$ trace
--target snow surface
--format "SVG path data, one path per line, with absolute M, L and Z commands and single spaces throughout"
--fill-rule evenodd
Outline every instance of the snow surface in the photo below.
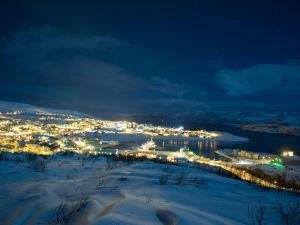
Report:
M 268 190 L 240 181 L 214 175 L 197 169 L 158 164 L 146 161 L 129 163 L 123 162 L 107 162 L 105 158 L 87 158 L 82 161 L 80 156 L 56 156 L 49 159 L 46 172 L 37 172 L 28 167 L 28 161 L 21 162 L 4 160 L 0 161 L 0 225 L 41 224 L 48 224 L 55 219 L 55 209 L 62 203 L 66 203 L 71 207 L 83 196 L 89 196 L 88 205 L 70 218 L 68 224 L 80 225 L 84 224 L 107 225 L 133 225 L 176 224 L 193 225 L 197 224 L 206 225 L 233 225 L 250 224 L 247 211 L 248 205 L 256 205 L 261 202 L 266 208 L 266 224 L 278 225 L 280 221 L 275 206 L 278 200 L 286 199 L 290 201 L 300 200 L 297 196 L 283 192 Z M 184 181 L 182 185 L 175 185 L 175 178 L 184 171 L 187 177 L 204 181 L 198 185 Z M 169 180 L 167 184 L 160 185 L 161 168 L 168 168 Z

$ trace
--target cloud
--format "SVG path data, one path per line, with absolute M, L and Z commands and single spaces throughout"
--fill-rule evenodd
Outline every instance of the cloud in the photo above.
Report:
M 121 66 L 111 62 L 106 56 L 113 51 L 115 55 L 122 48 L 132 47 L 128 42 L 107 36 L 87 35 L 73 34 L 61 29 L 53 27 L 40 27 L 38 28 L 30 28 L 21 30 L 15 33 L 12 37 L 1 43 L 2 51 L 9 63 L 13 62 L 11 70 L 16 66 L 23 69 L 23 74 L 15 75 L 11 79 L 20 80 L 16 78 L 19 78 L 30 85 L 34 82 L 40 84 L 46 82 L 45 85 L 70 85 L 74 87 L 81 87 L 85 86 L 97 89 L 101 92 L 112 92 L 116 93 L 129 92 L 133 92 L 142 89 L 146 89 L 172 96 L 183 96 L 192 91 L 188 85 L 175 83 L 165 78 L 157 77 L 153 77 L 148 80 L 140 76 L 131 73 Z M 28 79 L 23 78 L 28 75 Z
M 8 63 L 11 64 L 10 72 L 14 71 L 14 67 L 17 66 L 23 70 L 23 74 L 17 75 L 27 81 L 32 80 L 42 82 L 44 79 L 49 85 L 58 83 L 63 84 L 67 83 L 72 84 L 81 84 L 85 83 L 93 85 L 99 84 L 99 87 L 103 87 L 105 83 L 111 84 L 112 79 L 123 81 L 127 79 L 130 83 L 130 75 L 122 68 L 106 61 L 104 56 L 106 52 L 111 51 L 110 49 L 130 46 L 128 43 L 108 36 L 98 36 L 92 35 L 88 36 L 84 35 L 72 34 L 60 29 L 52 27 L 43 27 L 41 28 L 31 28 L 18 31 L 12 37 L 1 44 L 2 50 L 1 52 L 5 57 Z M 116 82 L 115 88 L 117 85 L 122 91 L 121 85 L 125 86 L 128 82 Z M 23 78 L 28 75 L 28 79 Z
M 207 110 L 208 108 L 209 103 L 202 101 L 195 100 L 191 99 L 181 98 L 160 98 L 158 99 L 142 99 L 141 102 L 147 105 L 152 107 L 152 111 L 161 111 L 159 112 L 168 111 L 175 111 L 173 112 L 179 111 L 192 111 L 203 110 Z
M 110 111 L 113 107 L 118 110 L 124 110 L 128 107 L 138 106 L 139 99 L 146 95 L 151 98 L 160 98 L 163 96 L 170 98 L 174 102 L 173 98 L 183 98 L 190 94 L 196 92 L 192 88 L 185 84 L 180 84 L 163 77 L 155 76 L 149 79 L 141 74 L 136 74 L 129 71 L 120 63 L 115 63 L 123 60 L 124 55 L 119 57 L 119 52 L 123 50 L 129 51 L 132 47 L 130 43 L 109 36 L 85 35 L 71 33 L 59 28 L 51 27 L 40 27 L 20 30 L 0 43 L 0 60 L 3 74 L 2 81 L 0 85 L 2 96 L 25 96 L 31 104 L 40 101 L 55 102 L 59 105 L 68 105 L 73 104 L 89 106 L 96 105 L 97 110 L 106 104 Z M 111 55 L 119 60 L 112 61 L 109 56 Z M 193 103 L 185 101 L 189 106 Z M 184 99 L 179 106 L 182 107 Z
M 21 30 L 0 42 L 0 61 L 1 73 L 0 94 L 2 98 L 10 99 L 16 101 L 22 101 L 34 104 L 54 107 L 58 106 L 80 110 L 86 110 L 87 113 L 107 113 L 109 112 L 127 110 L 126 106 L 135 101 L 134 96 L 141 88 L 143 80 L 120 65 L 111 60 L 106 56 L 112 54 L 119 58 L 118 52 L 131 48 L 130 44 L 124 41 L 108 36 L 86 35 L 71 33 L 64 30 L 52 27 L 41 27 L 39 28 L 30 28 Z
M 6 43 L 7 50 L 15 55 L 17 54 L 21 55 L 28 51 L 36 51 L 38 50 L 42 53 L 46 53 L 50 51 L 55 51 L 59 49 L 93 50 L 104 50 L 111 47 L 119 47 L 130 46 L 130 44 L 124 41 L 108 36 L 89 35 L 73 34 L 61 29 L 54 27 L 48 26 L 43 27 L 39 27 L 23 29 L 16 32 Z
M 261 93 L 271 93 L 281 95 L 288 95 L 299 94 L 300 86 L 300 66 L 296 64 L 258 64 L 241 70 L 223 69 L 219 70 L 215 76 L 217 81 L 226 91 L 228 95 L 233 96 L 238 96 L 253 95 Z
M 187 93 L 191 91 L 190 87 L 188 85 L 182 84 L 177 83 L 173 82 L 166 78 L 156 77 L 152 77 L 150 80 L 148 87 L 150 89 L 163 93 L 167 95 L 181 97 L 185 96 Z
M 197 89 L 187 84 L 174 82 L 166 78 L 160 77 L 152 77 L 146 86 L 148 89 L 156 91 L 164 94 L 168 96 L 172 96 L 178 98 L 187 98 L 188 96 L 199 97 L 203 97 L 206 93 L 202 90 Z

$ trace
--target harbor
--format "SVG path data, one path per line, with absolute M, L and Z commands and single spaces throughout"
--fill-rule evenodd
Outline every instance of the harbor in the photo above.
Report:
M 199 165 L 204 165 L 225 170 L 242 180 L 270 188 L 294 191 L 298 192 L 300 185 L 299 181 L 300 169 L 300 164 L 298 164 L 299 158 L 298 156 L 294 156 L 292 152 L 284 152 L 281 156 L 263 153 L 256 153 L 243 150 L 231 149 L 217 150 L 216 153 L 228 160 L 217 160 L 198 155 L 188 149 L 189 148 L 183 147 L 176 151 L 157 151 L 155 143 L 152 138 L 135 149 L 128 150 L 110 149 L 98 152 L 97 154 L 121 157 L 145 158 L 149 160 L 152 160 L 164 163 L 169 163 L 178 165 L 191 167 Z M 285 162 L 295 160 L 296 164 L 285 165 Z

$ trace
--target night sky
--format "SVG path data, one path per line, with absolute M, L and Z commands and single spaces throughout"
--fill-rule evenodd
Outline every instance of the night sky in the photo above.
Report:
M 72 109 L 95 115 L 130 113 L 173 112 L 190 112 L 203 110 L 274 111 L 300 111 L 300 1 L 215 1 L 211 0 L 171 1 L 112 1 L 66 1 L 60 0 L 44 1 L 24 1 L 2 0 L 0 4 L 0 99 L 57 108 Z

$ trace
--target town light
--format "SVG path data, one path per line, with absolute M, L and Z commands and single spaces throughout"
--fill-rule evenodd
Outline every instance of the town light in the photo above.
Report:
M 184 129 L 184 127 L 182 126 L 179 127 L 175 130 L 179 131 L 183 131 Z
M 77 146 L 84 147 L 85 146 L 85 142 L 81 140 L 75 140 L 74 142 Z
M 285 150 L 287 151 L 283 151 L 282 154 L 283 157 L 293 157 L 294 156 L 294 152 L 293 151 Z
M 244 165 L 252 165 L 253 163 L 253 162 L 241 160 L 239 161 L 235 164 Z

